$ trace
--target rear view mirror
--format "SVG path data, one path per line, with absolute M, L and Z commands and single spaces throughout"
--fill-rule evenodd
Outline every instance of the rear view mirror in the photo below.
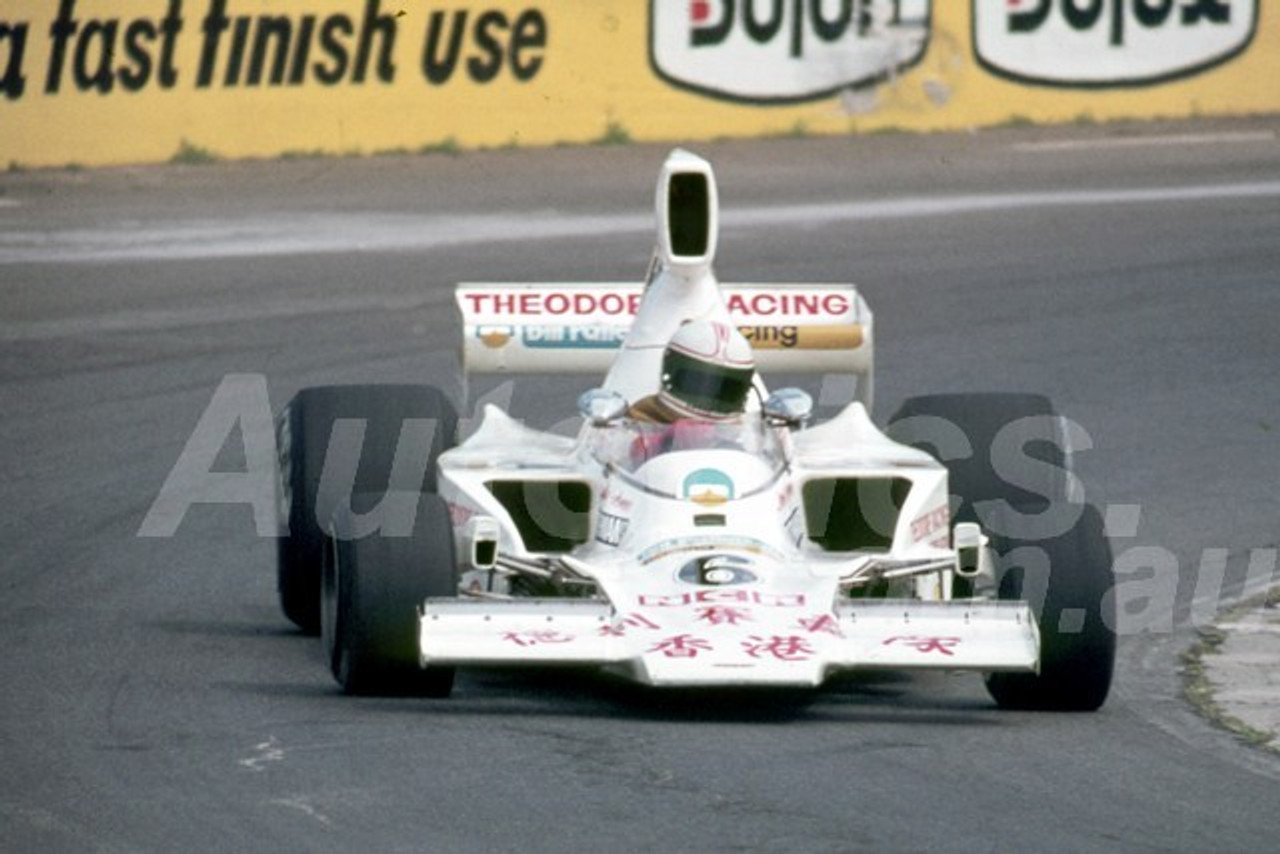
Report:
M 772 421 L 792 426 L 801 426 L 811 417 L 813 409 L 813 399 L 807 392 L 798 388 L 785 388 L 772 392 L 765 402 L 763 411 L 765 416 Z
M 578 409 L 581 416 L 595 426 L 606 425 L 624 416 L 628 410 L 629 406 L 627 400 L 621 395 L 615 391 L 597 388 L 583 393 L 578 400 Z

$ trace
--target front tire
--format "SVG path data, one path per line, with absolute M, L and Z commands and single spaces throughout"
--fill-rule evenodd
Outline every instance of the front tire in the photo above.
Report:
M 1029 600 L 1036 611 L 1042 640 L 1039 674 L 989 673 L 986 680 L 987 690 L 1001 708 L 1030 710 L 1095 711 L 1105 703 L 1112 680 L 1116 647 L 1113 561 L 1100 512 L 1087 505 L 1075 527 L 1055 539 L 1026 541 L 1008 537 L 992 537 L 999 574 L 999 598 Z
M 446 697 L 452 690 L 455 669 L 448 667 L 420 668 L 418 609 L 425 597 L 457 596 L 458 578 L 452 529 L 447 503 L 436 494 L 422 493 L 413 532 L 377 531 L 359 536 L 364 521 L 351 511 L 342 511 L 334 522 L 332 558 L 325 565 L 323 596 L 323 634 L 331 672 L 346 693 L 365 695 L 412 695 Z M 359 508 L 370 508 L 380 499 L 380 495 L 358 494 L 352 504 Z
M 896 440 L 930 452 L 948 467 L 953 521 L 978 521 L 988 536 L 996 566 L 997 598 L 1029 601 L 1041 632 L 1041 660 L 1039 674 L 988 674 L 987 690 L 1001 708 L 1093 712 L 1105 702 L 1112 680 L 1116 644 L 1112 557 L 1099 511 L 1083 502 L 1071 466 L 1069 429 L 1045 396 L 1030 394 L 979 393 L 926 396 L 907 399 L 891 420 L 888 432 Z M 957 579 L 956 597 L 971 595 L 971 582 Z

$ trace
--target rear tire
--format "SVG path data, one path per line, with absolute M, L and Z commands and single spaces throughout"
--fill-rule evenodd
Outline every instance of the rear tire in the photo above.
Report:
M 282 530 L 277 547 L 277 583 L 281 607 L 286 617 L 308 634 L 320 632 L 321 567 L 326 538 L 321 526 L 333 518 L 337 507 L 347 504 L 351 495 L 320 495 L 322 474 L 328 465 L 336 472 L 356 472 L 352 491 L 434 491 L 436 483 L 436 459 L 455 439 L 458 418 L 450 401 L 435 387 L 400 385 L 314 387 L 300 391 L 277 419 L 277 445 L 279 457 L 279 502 Z M 423 419 L 435 422 L 427 448 L 403 448 L 426 456 L 425 472 L 419 464 L 392 480 L 393 466 L 405 422 L 410 419 Z M 334 425 L 340 418 L 365 421 L 364 442 L 362 448 L 329 448 Z M 346 483 L 336 484 L 343 491 Z
M 1043 512 L 1051 503 L 1068 500 L 1068 483 L 1065 474 L 1070 464 L 1065 449 L 1069 446 L 1062 423 L 1047 396 L 1021 393 L 970 393 L 909 397 L 892 417 L 886 431 L 894 440 L 930 453 L 948 468 L 954 522 L 969 521 L 985 523 L 978 505 L 1005 501 L 1027 513 Z M 1003 461 L 998 437 L 1011 425 L 1016 425 L 1006 437 L 1018 441 L 1024 450 L 1024 459 L 1008 461 L 1019 468 L 1013 473 Z M 1045 465 L 1027 466 L 1028 459 Z M 1016 476 L 1017 484 L 1011 483 L 1010 474 Z
M 425 598 L 457 596 L 458 578 L 452 527 L 447 503 L 437 495 L 423 493 L 420 499 L 414 530 L 405 537 L 381 530 L 358 537 L 360 522 L 352 512 L 343 510 L 335 521 L 332 559 L 326 562 L 323 588 L 323 635 L 332 674 L 346 693 L 365 695 L 409 695 L 445 697 L 452 691 L 454 667 L 420 667 L 418 609 Z M 359 494 L 352 501 L 357 508 L 370 508 L 382 497 L 376 494 Z

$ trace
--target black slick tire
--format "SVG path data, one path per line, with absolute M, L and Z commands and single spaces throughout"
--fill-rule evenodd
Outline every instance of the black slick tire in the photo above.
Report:
M 996 568 L 997 597 L 1030 602 L 1041 633 L 1041 665 L 1038 674 L 988 674 L 987 690 L 1001 708 L 1092 712 L 1104 704 L 1111 684 L 1116 646 L 1112 556 L 1100 513 L 1074 494 L 1067 428 L 1047 398 L 1032 394 L 978 393 L 909 398 L 892 418 L 887 432 L 898 441 L 928 451 L 946 465 L 949 474 L 953 522 L 976 521 L 987 532 Z M 955 595 L 971 594 L 967 581 Z
M 278 490 L 282 532 L 277 544 L 277 583 L 280 605 L 285 616 L 306 633 L 317 634 L 320 630 L 321 558 L 326 547 L 324 526 L 355 491 L 433 491 L 436 484 L 436 457 L 454 442 L 458 418 L 452 405 L 438 389 L 430 386 L 392 385 L 312 387 L 298 392 L 276 421 L 279 467 Z M 332 442 L 338 420 L 352 420 L 364 423 L 363 444 Z M 397 452 L 409 463 L 396 471 Z M 327 466 L 331 474 L 332 485 L 323 478 Z M 321 495 L 322 483 L 330 487 Z
M 371 522 L 344 508 L 335 519 L 332 558 L 325 564 L 322 602 L 324 643 L 332 674 L 345 693 L 362 695 L 446 697 L 452 691 L 454 667 L 419 667 L 418 609 L 425 598 L 457 596 L 458 578 L 452 528 L 447 504 L 436 494 L 421 493 L 413 531 L 360 530 Z M 356 494 L 352 504 L 369 512 L 382 497 L 377 494 Z
M 1001 708 L 1058 711 L 1095 711 L 1105 703 L 1111 685 L 1116 647 L 1116 619 L 1112 555 L 1100 514 L 1095 507 L 1085 505 L 1076 524 L 1064 534 L 1050 539 L 1023 540 L 1015 537 L 992 536 L 999 581 L 999 599 L 1027 599 L 1036 615 L 1042 641 L 1039 673 L 996 673 L 986 676 L 987 690 Z

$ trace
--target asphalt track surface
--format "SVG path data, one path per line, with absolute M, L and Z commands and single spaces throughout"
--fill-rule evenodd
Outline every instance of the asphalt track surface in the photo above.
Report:
M 649 692 L 587 674 L 464 673 L 451 700 L 345 698 L 328 678 L 315 640 L 296 634 L 275 609 L 273 538 L 260 534 L 250 502 L 193 504 L 180 519 L 150 517 L 162 486 L 224 379 L 268 391 L 276 410 L 302 385 L 354 381 L 433 381 L 458 394 L 449 289 L 458 280 L 633 280 L 643 276 L 649 248 L 652 183 L 666 148 L 642 146 L 442 156 L 5 174 L 0 189 L 0 851 L 585 851 L 589 850 L 806 851 L 1274 851 L 1280 832 L 1280 762 L 1199 720 L 1182 701 L 1178 657 L 1217 608 L 1271 580 L 1280 525 L 1280 124 L 1261 121 L 994 131 L 969 135 L 723 143 L 698 147 L 716 166 L 724 212 L 718 268 L 722 280 L 858 282 L 877 314 L 878 418 L 909 394 L 959 389 L 1042 390 L 1091 437 L 1077 459 L 1092 502 L 1109 509 L 1123 614 L 1119 669 L 1111 700 L 1095 715 L 998 712 L 974 675 L 843 677 L 822 690 L 777 696 Z M 577 384 L 528 381 L 490 389 L 533 424 L 563 423 Z M 228 434 L 216 468 L 245 473 L 247 437 Z

